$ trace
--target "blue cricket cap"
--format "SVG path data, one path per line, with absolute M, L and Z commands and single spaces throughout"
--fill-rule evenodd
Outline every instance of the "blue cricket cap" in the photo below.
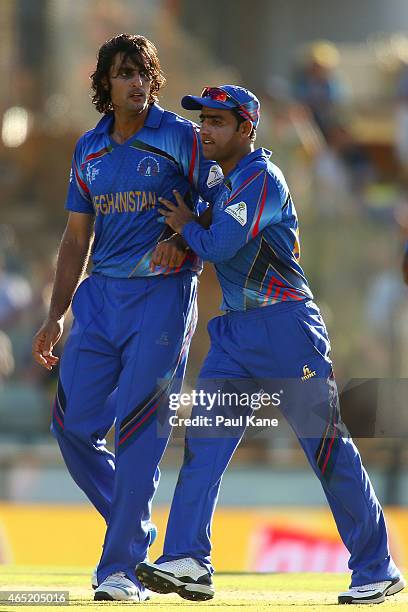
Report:
M 199 110 L 204 106 L 210 108 L 216 108 L 224 110 L 235 110 L 244 118 L 251 121 L 256 130 L 259 122 L 260 110 L 260 103 L 256 96 L 250 91 L 244 88 L 233 85 L 223 85 L 218 87 L 205 87 L 202 92 L 201 96 L 196 96 L 188 95 L 183 97 L 181 101 L 182 107 L 188 110 Z

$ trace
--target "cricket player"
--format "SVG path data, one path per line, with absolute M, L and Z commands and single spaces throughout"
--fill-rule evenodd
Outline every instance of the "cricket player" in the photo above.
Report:
M 196 284 L 202 262 L 192 253 L 187 253 L 178 268 L 160 267 L 151 272 L 150 261 L 156 245 L 170 229 L 160 221 L 158 196 L 172 198 L 172 188 L 177 187 L 194 209 L 201 195 L 206 202 L 215 199 L 222 177 L 219 167 L 203 157 L 197 126 L 177 115 L 162 109 L 157 103 L 158 92 L 164 82 L 155 46 L 143 36 L 122 34 L 104 43 L 99 51 L 96 69 L 92 76 L 93 104 L 103 116 L 97 125 L 79 139 L 74 153 L 66 208 L 70 215 L 60 246 L 55 280 L 48 318 L 33 339 L 33 354 L 38 363 L 49 369 L 58 363 L 52 349 L 61 337 L 65 315 L 72 302 L 74 322 L 64 349 L 52 419 L 52 429 L 71 475 L 106 521 L 107 529 L 97 575 L 95 599 L 143 601 L 147 592 L 135 577 L 136 564 L 145 559 L 149 541 L 151 502 L 159 480 L 158 465 L 167 444 L 167 436 L 156 432 L 157 411 L 167 404 L 168 394 L 178 388 L 183 378 L 190 342 L 196 323 Z M 104 437 L 115 421 L 115 456 L 106 449 Z M 92 274 L 80 283 L 92 247 Z
M 289 189 L 281 170 L 270 161 L 270 152 L 261 148 L 254 150 L 254 141 L 259 119 L 259 101 L 250 91 L 237 86 L 225 85 L 220 87 L 206 87 L 199 97 L 188 95 L 181 100 L 183 108 L 200 110 L 201 133 L 204 155 L 219 162 L 224 174 L 224 186 L 212 208 L 212 223 L 208 229 L 201 227 L 178 192 L 176 205 L 164 198 L 161 211 L 172 229 L 181 234 L 193 251 L 204 259 L 214 262 L 223 294 L 223 309 L 227 313 L 209 322 L 211 347 L 200 373 L 197 390 L 213 388 L 218 380 L 233 384 L 245 379 L 262 380 L 263 390 L 277 380 L 284 381 L 291 401 L 282 403 L 281 410 L 297 435 L 308 460 L 321 483 L 341 537 L 350 554 L 351 584 L 349 590 L 339 595 L 338 603 L 379 603 L 404 588 L 405 582 L 390 555 L 384 515 L 358 453 L 341 420 L 326 328 L 299 263 L 298 221 Z M 137 576 L 146 586 L 160 593 L 175 592 L 186 599 L 203 600 L 214 597 L 211 557 L 211 524 L 223 474 L 245 429 L 245 420 L 237 436 L 196 437 L 192 426 L 187 430 L 185 456 L 170 512 L 163 555 L 155 564 L 144 562 L 137 567 Z

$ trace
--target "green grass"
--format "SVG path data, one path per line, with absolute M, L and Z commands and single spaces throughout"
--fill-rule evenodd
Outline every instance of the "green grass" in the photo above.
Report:
M 178 608 L 211 611 L 224 609 L 241 610 L 248 608 L 255 611 L 262 610 L 275 610 L 279 612 L 289 612 L 306 611 L 310 612 L 333 611 L 337 603 L 337 593 L 347 588 L 349 578 L 345 575 L 333 574 L 216 574 L 215 579 L 216 595 L 214 601 L 203 603 L 190 603 L 173 594 L 169 595 L 157 595 L 143 605 L 149 610 L 157 610 L 177 612 Z M 70 594 L 70 605 L 79 611 L 91 608 L 94 612 L 106 611 L 107 607 L 129 606 L 136 604 L 117 602 L 94 602 L 90 582 L 91 569 L 68 567 L 44 567 L 0 566 L 0 590 L 68 590 Z M 406 593 L 402 593 L 390 598 L 382 605 L 381 610 L 392 610 L 398 612 L 408 611 L 408 588 Z M 0 604 L 0 612 L 14 612 L 22 607 Z M 49 611 L 50 606 L 35 606 L 33 612 Z M 368 607 L 364 606 L 353 606 L 353 610 Z M 62 612 L 67 608 L 58 606 Z

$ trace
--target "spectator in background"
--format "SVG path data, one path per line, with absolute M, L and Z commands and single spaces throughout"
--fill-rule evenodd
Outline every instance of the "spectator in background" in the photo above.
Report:
M 408 47 L 400 51 L 399 63 L 400 65 L 396 82 L 396 101 L 395 124 L 395 147 L 397 158 L 400 168 L 400 181 L 406 189 L 408 186 Z
M 358 207 L 362 207 L 365 195 L 365 190 L 375 179 L 375 169 L 363 146 L 357 141 L 347 123 L 338 118 L 327 122 L 326 138 L 329 148 L 336 154 L 346 173 L 347 189 L 353 195 L 354 202 Z
M 332 118 L 337 108 L 347 101 L 347 87 L 336 71 L 339 60 L 339 54 L 336 46 L 327 41 L 319 41 L 312 44 L 303 59 L 303 63 L 296 72 L 293 85 L 293 93 L 296 100 L 309 110 L 315 122 L 325 136 L 326 134 L 327 122 Z
M 293 94 L 305 113 L 309 114 L 310 120 L 322 135 L 321 146 L 316 148 L 315 157 L 315 168 L 316 190 L 315 204 L 320 213 L 330 216 L 346 213 L 353 213 L 363 209 L 366 189 L 375 178 L 375 172 L 371 161 L 363 148 L 354 137 L 345 113 L 345 104 L 348 99 L 348 88 L 336 69 L 339 62 L 339 53 L 335 45 L 326 41 L 320 41 L 312 44 L 303 57 L 303 63 L 296 73 L 293 85 Z
M 14 324 L 24 309 L 30 305 L 32 297 L 32 291 L 29 283 L 24 277 L 16 273 L 12 273 L 7 270 L 6 264 L 4 256 L 0 253 L 0 328 L 6 329 Z

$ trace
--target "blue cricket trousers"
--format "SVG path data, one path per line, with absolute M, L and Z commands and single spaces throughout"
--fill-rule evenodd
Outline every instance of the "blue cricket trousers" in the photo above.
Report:
M 399 573 L 390 555 L 386 527 L 382 510 L 356 448 L 341 421 L 337 390 L 329 356 L 330 346 L 325 325 L 315 304 L 309 301 L 300 303 L 284 303 L 244 312 L 232 312 L 211 320 L 208 327 L 211 340 L 211 347 L 200 373 L 198 389 L 215 390 L 224 382 L 224 388 L 230 388 L 235 379 L 259 381 L 257 389 L 273 392 L 280 388 L 285 389 L 280 410 L 296 434 L 310 464 L 321 483 L 341 537 L 350 554 L 349 566 L 352 571 L 352 586 L 396 578 Z M 216 433 L 211 436 L 197 435 L 197 430 L 191 426 L 186 433 L 185 457 L 171 507 L 163 553 L 158 562 L 190 556 L 200 561 L 211 573 L 211 525 L 223 474 L 245 430 L 245 418 L 243 426 L 234 429 L 234 435 Z M 214 414 L 222 414 L 224 409 L 218 405 Z M 192 416 L 204 413 L 196 406 Z
M 173 275 L 144 278 L 117 279 L 94 274 L 84 280 L 76 291 L 72 305 L 74 321 L 62 355 L 57 393 L 53 411 L 52 428 L 71 476 L 105 519 L 107 527 L 102 556 L 98 568 L 98 584 L 115 571 L 123 571 L 142 589 L 133 572 L 136 564 L 146 558 L 152 499 L 158 484 L 160 474 L 158 467 L 170 435 L 170 427 L 166 423 L 168 394 L 179 391 L 184 374 L 190 342 L 196 323 L 196 276 L 188 271 Z M 115 456 L 106 449 L 104 437 L 115 422 Z

